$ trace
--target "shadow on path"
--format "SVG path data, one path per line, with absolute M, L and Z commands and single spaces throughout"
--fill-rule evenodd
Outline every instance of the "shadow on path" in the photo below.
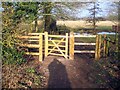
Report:
M 68 73 L 67 75 L 66 67 L 59 61 L 55 58 L 49 65 L 48 67 L 50 75 L 49 73 L 48 89 L 49 88 L 71 88 L 71 84 L 68 78 Z

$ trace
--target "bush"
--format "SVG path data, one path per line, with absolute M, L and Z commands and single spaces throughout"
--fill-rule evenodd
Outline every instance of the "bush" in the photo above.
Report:
M 2 52 L 2 56 L 3 64 L 18 64 L 19 65 L 25 62 L 26 60 L 23 58 L 24 52 L 18 52 L 16 48 L 3 47 L 2 50 L 3 48 Z

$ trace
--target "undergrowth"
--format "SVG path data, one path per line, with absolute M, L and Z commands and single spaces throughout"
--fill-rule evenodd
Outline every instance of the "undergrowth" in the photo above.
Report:
M 1 60 L 3 60 L 3 64 L 18 64 L 19 65 L 25 62 L 26 61 L 23 57 L 24 53 L 23 51 L 19 52 L 16 48 L 5 47 L 1 48 L 3 49 L 2 55 L 3 59 Z
M 120 69 L 120 65 L 119 67 L 120 63 L 118 57 L 117 59 L 117 54 L 110 53 L 110 55 L 111 56 L 102 58 L 98 61 L 96 61 L 93 63 L 95 67 L 95 69 L 96 67 L 99 72 L 99 74 L 97 74 L 95 79 L 96 79 L 96 83 L 100 83 L 107 87 L 108 88 L 113 88 L 111 89 L 116 88 L 120 88 L 120 84 L 119 86 L 120 80 L 120 75 L 119 77 Z M 97 77 L 101 76 L 101 78 L 97 78 Z

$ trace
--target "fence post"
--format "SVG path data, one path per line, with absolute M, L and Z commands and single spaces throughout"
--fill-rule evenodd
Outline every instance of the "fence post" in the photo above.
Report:
M 96 42 L 95 55 L 95 60 L 98 60 L 98 52 L 99 42 L 99 38 L 97 34 L 96 37 Z
M 45 57 L 49 56 L 48 55 L 48 32 L 45 32 Z
M 43 56 L 43 52 L 42 54 L 43 50 L 42 52 L 43 44 L 43 40 L 42 33 L 40 33 L 39 36 L 39 61 L 42 62 Z
M 69 49 L 69 53 L 70 57 L 69 55 L 70 60 L 74 60 L 74 33 L 72 32 L 70 32 L 70 36 L 69 41 L 70 42 L 69 45 L 70 51 Z
M 68 56 L 68 33 L 66 33 L 66 40 L 65 44 L 66 42 L 65 52 L 66 60 Z
M 107 41 L 106 52 L 107 57 L 109 55 L 109 51 L 110 43 L 108 37 L 107 40 L 108 39 Z
M 115 41 L 116 45 L 116 52 L 120 51 L 118 50 L 119 44 L 118 45 L 119 41 L 118 43 L 119 39 L 118 41 L 119 35 L 117 31 L 116 36 L 116 41 L 115 39 L 116 43 Z
M 106 34 L 104 34 L 104 45 L 103 50 L 103 54 L 106 58 L 106 42 L 107 44 L 106 39 Z
M 101 35 L 99 35 L 99 37 L 98 42 L 99 44 L 98 47 L 99 45 L 98 50 L 98 59 L 100 59 L 101 55 Z

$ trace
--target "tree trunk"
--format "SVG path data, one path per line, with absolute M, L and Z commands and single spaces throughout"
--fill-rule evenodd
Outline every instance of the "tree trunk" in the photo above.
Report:
M 51 20 L 51 16 L 45 16 L 44 20 L 45 18 L 44 27 L 45 31 L 48 31 L 46 32 L 51 33 L 50 30 L 51 32 L 50 28 Z
M 38 32 L 38 21 L 36 16 L 35 23 L 35 32 Z
M 44 4 L 44 13 L 45 15 L 44 15 L 44 29 L 45 29 L 45 31 L 47 31 L 49 34 L 54 33 L 56 31 L 56 20 L 54 18 L 52 18 L 52 14 L 51 11 L 52 11 L 52 6 L 50 6 L 51 4 L 50 2 L 47 2 Z M 48 6 L 49 6 L 49 7 Z
M 51 18 L 51 13 L 52 7 L 49 5 L 52 3 L 48 2 L 45 2 L 44 5 L 44 15 L 45 13 L 44 18 L 44 26 L 45 32 L 46 30 L 49 34 L 51 30 L 50 31 Z M 49 7 L 48 8 L 48 6 L 49 6 Z

